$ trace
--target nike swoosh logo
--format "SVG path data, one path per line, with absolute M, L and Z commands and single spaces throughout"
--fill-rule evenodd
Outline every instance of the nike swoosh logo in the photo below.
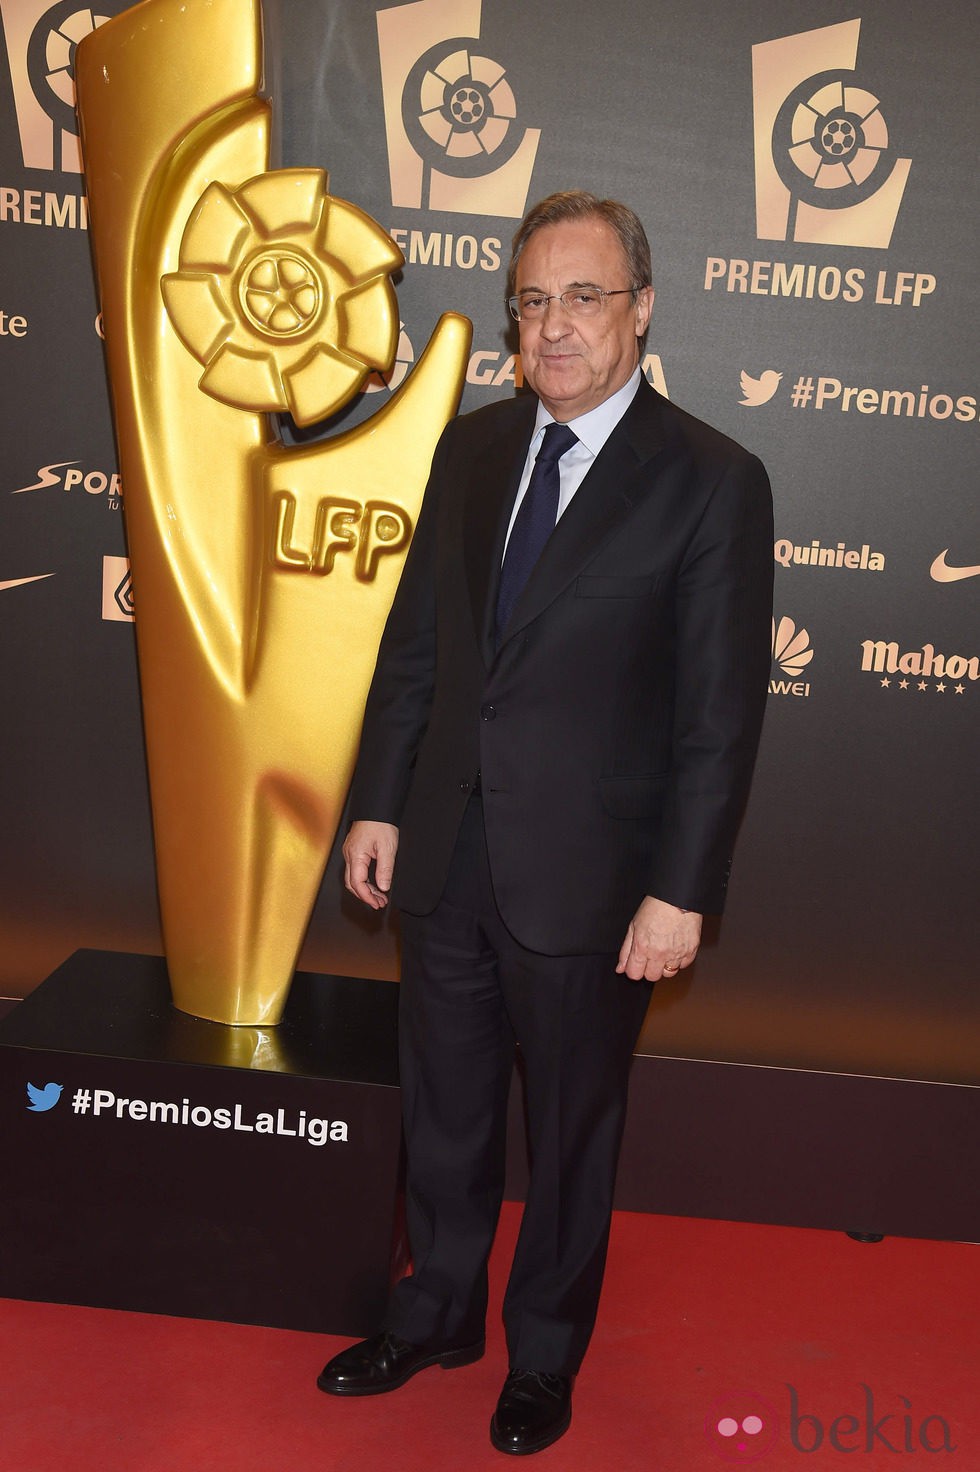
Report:
M 30 486 L 15 489 L 11 494 L 17 494 L 61 484 L 61 478 L 51 473 L 51 472 L 79 464 L 78 459 L 66 462 L 57 462 L 40 468 L 38 472 L 38 480 Z
M 0 591 L 17 587 L 50 577 L 55 574 L 49 573 L 23 578 L 15 579 L 4 581 L 0 581 Z
M 980 575 L 980 565 L 976 565 L 960 567 L 950 567 L 945 560 L 949 549 L 947 548 L 935 559 L 930 569 L 930 574 L 933 580 L 942 583 L 949 583 Z

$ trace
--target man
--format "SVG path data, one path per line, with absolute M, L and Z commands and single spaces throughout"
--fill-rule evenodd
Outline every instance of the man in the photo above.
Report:
M 402 917 L 401 1070 L 408 1167 L 407 1208 L 414 1272 L 395 1287 L 384 1332 L 332 1359 L 317 1382 L 329 1393 L 356 1395 L 393 1390 L 422 1368 L 463 1366 L 483 1354 L 488 1256 L 502 1195 L 505 1112 L 515 1035 L 524 1061 L 532 1166 L 528 1197 L 503 1309 L 511 1367 L 490 1427 L 493 1445 L 514 1455 L 542 1450 L 569 1427 L 572 1383 L 589 1340 L 601 1287 L 630 1062 L 653 982 L 691 964 L 699 946 L 702 912 L 721 910 L 735 834 L 749 785 L 768 681 L 772 572 L 772 506 L 764 469 L 749 453 L 656 395 L 640 374 L 639 356 L 653 304 L 649 249 L 641 223 L 626 206 L 572 190 L 535 206 L 515 234 L 510 281 L 525 379 L 536 395 L 494 404 L 450 423 L 436 450 L 424 507 L 382 644 L 367 708 L 345 851 L 348 889 L 375 910 L 387 905 L 392 876 Z

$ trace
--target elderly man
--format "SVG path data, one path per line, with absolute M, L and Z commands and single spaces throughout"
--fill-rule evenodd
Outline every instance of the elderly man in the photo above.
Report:
M 490 1426 L 493 1445 L 514 1455 L 535 1452 L 555 1441 L 571 1422 L 571 1388 L 592 1331 L 601 1287 L 630 1062 L 653 983 L 695 960 L 704 912 L 721 910 L 758 739 L 768 679 L 772 572 L 772 504 L 762 464 L 734 443 L 659 397 L 640 374 L 639 358 L 653 303 L 649 248 L 640 220 L 624 205 L 575 190 L 547 198 L 528 213 L 513 240 L 509 308 L 518 322 L 524 377 L 535 393 L 491 405 L 450 423 L 435 453 L 424 507 L 384 637 L 366 714 L 345 851 L 348 889 L 376 910 L 387 904 L 391 882 L 402 921 L 401 1070 L 408 1167 L 407 1210 L 414 1271 L 395 1287 L 383 1332 L 331 1360 L 317 1382 L 330 1394 L 387 1392 L 428 1366 L 461 1367 L 483 1354 L 488 1255 L 502 1199 L 506 1100 L 516 1038 L 524 1063 L 532 1165 L 529 1192 L 503 1307 L 511 1367 Z

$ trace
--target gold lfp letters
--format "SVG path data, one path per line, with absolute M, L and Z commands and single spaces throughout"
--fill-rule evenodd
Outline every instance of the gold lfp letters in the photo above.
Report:
M 164 940 L 175 1003 L 184 1011 L 226 1023 L 268 1025 L 278 1021 L 344 801 L 377 647 L 416 520 L 434 444 L 459 401 L 470 340 L 470 323 L 454 313 L 443 316 L 414 371 L 376 415 L 333 439 L 293 450 L 275 439 L 267 414 L 284 410 L 302 425 L 322 419 L 350 400 L 370 372 L 391 367 L 400 326 L 390 274 L 403 263 L 398 248 L 371 218 L 328 192 L 327 175 L 316 169 L 267 170 L 269 107 L 256 96 L 262 67 L 258 0 L 146 0 L 96 29 L 79 47 L 76 69 L 92 224 L 125 497 Z

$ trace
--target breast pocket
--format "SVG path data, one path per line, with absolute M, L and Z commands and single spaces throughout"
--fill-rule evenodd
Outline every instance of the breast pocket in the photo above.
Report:
M 582 575 L 578 577 L 575 588 L 576 596 L 583 597 L 613 599 L 627 599 L 647 597 L 654 593 L 661 579 L 659 574 L 644 576 L 616 576 Z

